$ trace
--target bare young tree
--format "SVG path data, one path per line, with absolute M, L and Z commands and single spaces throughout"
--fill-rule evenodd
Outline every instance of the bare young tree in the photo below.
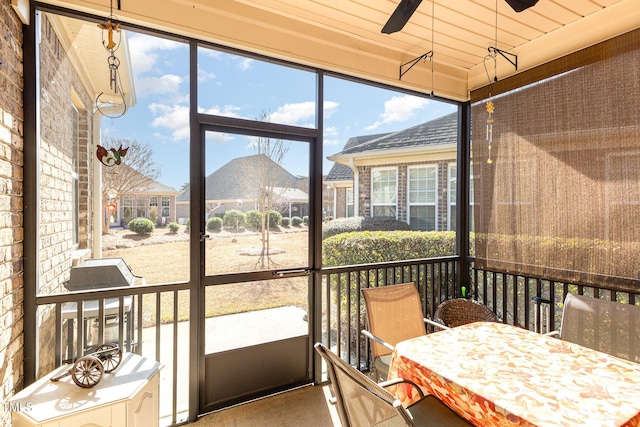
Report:
M 255 172 L 258 207 L 261 218 L 261 239 L 262 243 L 261 254 L 258 262 L 262 268 L 270 268 L 270 263 L 269 251 L 270 245 L 270 231 L 269 216 L 275 205 L 282 195 L 278 185 L 281 169 L 276 167 L 282 164 L 289 150 L 289 146 L 285 141 L 262 137 L 255 137 L 251 142 L 256 154 L 260 155 Z M 258 119 L 264 121 L 268 121 L 268 116 L 265 112 Z
M 102 199 L 106 214 L 103 223 L 103 233 L 107 233 L 109 226 L 109 217 L 107 207 L 111 197 L 110 196 L 122 197 L 122 195 L 132 194 L 145 192 L 151 183 L 160 176 L 160 169 L 155 163 L 153 156 L 153 150 L 150 144 L 143 144 L 133 140 L 117 138 L 113 138 L 104 140 L 102 145 L 109 147 L 118 147 L 129 148 L 126 154 L 122 159 L 122 164 L 111 166 L 102 165 Z

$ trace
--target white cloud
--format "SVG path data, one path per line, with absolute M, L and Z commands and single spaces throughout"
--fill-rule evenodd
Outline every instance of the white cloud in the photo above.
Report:
M 189 124 L 189 107 L 184 105 L 167 105 L 154 103 L 149 105 L 149 109 L 155 117 L 152 123 L 152 127 L 159 127 L 167 129 L 171 131 L 172 140 L 188 140 L 190 135 Z
M 269 122 L 277 123 L 310 127 L 315 127 L 314 123 L 304 122 L 310 119 L 314 119 L 316 115 L 316 103 L 312 101 L 305 102 L 286 104 L 280 107 L 274 112 L 268 115 Z M 329 117 L 337 110 L 339 103 L 328 101 L 324 103 L 324 111 L 325 117 Z
M 155 103 L 149 104 L 149 109 L 154 117 L 152 123 L 152 127 L 168 129 L 171 133 L 171 139 L 175 141 L 183 141 L 188 140 L 190 136 L 189 123 L 189 107 L 181 104 L 172 104 L 174 105 Z M 230 105 L 226 105 L 222 107 L 217 106 L 207 109 L 199 109 L 200 113 L 211 114 L 230 117 L 242 117 L 237 113 L 241 108 Z
M 340 104 L 338 102 L 330 101 L 325 101 L 323 107 L 324 118 L 326 119 L 329 118 L 337 111 Z
M 384 124 L 387 124 L 406 121 L 414 117 L 416 111 L 424 107 L 431 102 L 427 99 L 410 95 L 405 95 L 403 96 L 395 96 L 384 102 L 384 112 L 380 115 L 380 119 L 365 129 L 369 130 L 373 130 Z
M 164 94 L 169 93 L 173 94 L 177 97 L 183 97 L 180 94 L 180 86 L 183 81 L 182 77 L 172 74 L 167 74 L 160 77 L 140 77 L 136 82 L 136 93 L 140 98 L 155 94 Z
M 216 79 L 216 75 L 214 72 L 210 72 L 206 70 L 199 67 L 198 68 L 198 80 L 200 83 L 209 81 L 210 80 L 214 80 Z
M 155 69 L 155 65 L 163 51 L 172 50 L 187 46 L 181 43 L 157 37 L 149 36 L 142 34 L 134 34 L 129 37 L 128 41 L 132 66 L 135 74 L 139 75 Z
M 280 107 L 273 113 L 269 114 L 268 118 L 270 122 L 284 124 L 295 125 L 302 121 L 315 117 L 315 103 L 311 101 L 306 102 L 287 104 Z
M 224 105 L 224 107 L 214 106 L 208 109 L 199 108 L 198 111 L 201 113 L 206 114 L 217 115 L 221 116 L 239 118 L 243 118 L 238 112 L 240 111 L 240 107 L 238 107 L 231 105 Z
M 238 67 L 241 71 L 245 71 L 249 69 L 251 66 L 254 60 L 249 58 L 245 58 L 238 63 Z

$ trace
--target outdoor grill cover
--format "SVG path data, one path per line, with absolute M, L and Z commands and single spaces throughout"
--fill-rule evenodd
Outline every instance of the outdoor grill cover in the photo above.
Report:
M 105 259 L 90 259 L 83 262 L 79 265 L 71 268 L 69 281 L 66 287 L 71 291 L 114 287 L 131 286 L 144 283 L 144 279 L 138 276 L 134 275 L 122 258 L 107 258 Z

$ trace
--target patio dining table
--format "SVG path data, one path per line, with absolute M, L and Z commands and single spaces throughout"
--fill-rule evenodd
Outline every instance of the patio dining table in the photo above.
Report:
M 390 366 L 389 379 L 400 377 L 413 381 L 427 394 L 434 394 L 462 416 L 478 426 L 640 426 L 640 365 L 571 343 L 502 323 L 477 322 L 404 341 L 396 345 Z M 405 385 L 398 385 L 392 390 L 405 406 L 418 399 L 417 392 Z

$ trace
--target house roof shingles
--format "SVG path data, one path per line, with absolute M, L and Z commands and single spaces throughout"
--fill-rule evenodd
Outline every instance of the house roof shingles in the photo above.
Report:
M 270 175 L 277 178 L 271 185 L 284 188 L 296 188 L 297 178 L 264 154 L 260 154 L 233 159 L 206 177 L 205 182 L 205 200 L 234 200 L 238 199 L 251 200 L 256 199 L 257 184 L 259 171 L 267 167 L 272 169 Z M 175 198 L 179 202 L 189 202 L 189 185 Z
M 397 132 L 365 136 L 358 136 L 349 139 L 343 150 L 334 156 L 341 156 L 346 155 L 352 157 L 383 150 L 396 150 L 404 148 L 413 148 L 423 146 L 433 146 L 457 143 L 457 113 L 453 113 Z M 353 179 L 353 172 L 349 166 L 335 162 L 325 181 L 343 181 Z

